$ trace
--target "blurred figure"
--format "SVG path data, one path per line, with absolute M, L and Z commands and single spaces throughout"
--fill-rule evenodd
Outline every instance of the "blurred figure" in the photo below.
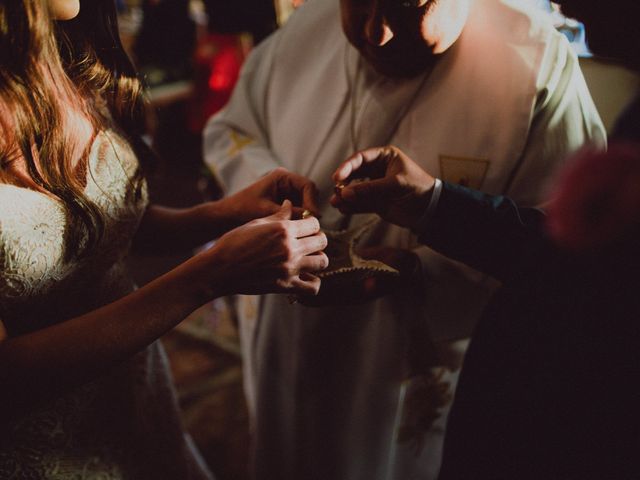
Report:
M 250 33 L 255 45 L 259 43 L 277 28 L 274 3 L 269 0 L 252 0 L 240 3 L 223 0 L 204 0 L 205 8 L 209 18 L 209 31 L 221 34 L 226 34 L 246 32 Z
M 189 0 L 143 0 L 143 11 L 142 24 L 135 41 L 134 50 L 136 64 L 145 76 L 148 84 L 153 86 L 178 80 L 189 79 L 192 73 L 191 61 L 196 41 L 196 30 L 195 25 L 189 14 Z
M 275 0 L 274 2 L 276 9 L 276 14 L 278 23 L 280 26 L 284 25 L 294 10 L 303 4 L 305 0 Z
M 230 194 L 280 165 L 314 180 L 320 192 L 322 223 L 326 230 L 354 232 L 370 220 L 361 216 L 343 216 L 327 202 L 335 187 L 329 176 L 343 158 L 367 146 L 395 143 L 419 160 L 422 167 L 435 171 L 451 182 L 511 195 L 526 204 L 536 204 L 547 178 L 567 154 L 588 142 L 605 143 L 605 134 L 574 55 L 564 37 L 555 31 L 544 13 L 498 0 L 397 1 L 393 0 L 312 0 L 299 7 L 284 27 L 256 48 L 248 59 L 229 105 L 205 128 L 205 159 Z M 340 286 L 340 298 L 325 298 L 325 304 L 314 308 L 273 297 L 242 298 L 239 309 L 248 400 L 254 416 L 256 473 L 259 478 L 382 479 L 435 478 L 439 467 L 445 419 L 464 351 L 464 342 L 497 282 L 418 244 L 412 233 L 381 222 L 360 238 L 361 254 L 396 268 L 400 275 L 392 282 L 374 274 Z
M 227 103 L 239 77 L 240 69 L 251 48 L 277 28 L 274 4 L 267 0 L 253 0 L 249 4 L 215 0 L 205 0 L 204 4 L 208 19 L 207 33 L 199 38 L 194 57 L 194 83 L 192 97 L 188 107 L 188 126 L 193 133 L 200 134 L 207 120 Z
M 207 120 L 225 106 L 231 96 L 234 87 L 239 77 L 241 67 L 251 47 L 251 39 L 246 37 L 246 34 L 230 34 L 208 33 L 198 41 L 194 57 L 194 69 L 192 94 L 187 108 L 188 126 L 191 132 L 195 134 L 200 134 Z

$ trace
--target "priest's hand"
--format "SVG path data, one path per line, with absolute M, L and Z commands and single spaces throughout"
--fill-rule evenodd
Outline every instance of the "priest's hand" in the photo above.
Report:
M 334 173 L 332 177 L 336 185 L 336 191 L 329 201 L 344 214 L 365 213 L 377 213 L 385 220 L 403 227 L 414 228 L 426 210 L 436 180 L 426 172 L 398 148 L 393 146 L 372 148 L 358 152 L 345 161 Z
M 315 216 L 319 216 L 319 211 L 317 198 L 318 194 L 315 184 L 310 180 L 300 175 L 290 172 L 283 168 L 277 168 L 251 185 L 235 194 L 216 202 L 216 208 L 224 210 L 231 226 L 238 226 L 257 218 L 261 218 L 273 214 L 279 210 L 283 200 L 290 200 L 293 205 L 293 218 L 299 218 L 304 210 L 308 210 Z

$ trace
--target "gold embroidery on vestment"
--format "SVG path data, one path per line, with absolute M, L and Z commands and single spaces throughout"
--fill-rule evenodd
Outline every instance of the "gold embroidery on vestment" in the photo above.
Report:
M 441 179 L 450 183 L 456 184 L 475 189 L 480 189 L 484 183 L 490 164 L 489 159 L 459 157 L 446 155 L 440 155 L 439 158 L 440 165 Z
M 231 130 L 230 135 L 231 145 L 227 154 L 232 157 L 236 155 L 242 151 L 245 147 L 253 143 L 254 139 L 248 136 L 241 134 L 235 130 Z

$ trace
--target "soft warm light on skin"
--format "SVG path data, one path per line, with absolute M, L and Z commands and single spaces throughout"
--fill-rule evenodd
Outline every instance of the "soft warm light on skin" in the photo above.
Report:
M 459 37 L 467 20 L 470 6 L 469 0 L 439 0 L 428 6 L 422 22 L 421 31 L 425 44 L 430 46 L 434 55 L 442 53 L 452 46 Z M 375 11 L 369 17 L 365 26 L 365 34 L 368 42 L 375 46 L 383 46 L 393 39 L 395 35 L 393 28 L 385 18 Z M 401 5 L 410 5 L 414 8 L 424 7 L 429 0 L 408 0 Z M 404 28 L 401 24 L 395 28 Z M 378 6 L 372 4 L 372 9 Z
M 74 18 L 78 15 L 80 8 L 80 4 L 79 0 L 48 0 L 49 9 L 51 14 L 54 19 L 59 20 L 69 20 Z
M 350 42 L 375 69 L 383 75 L 393 77 L 410 77 L 418 75 L 432 66 L 437 56 L 451 47 L 460 36 L 467 21 L 471 0 L 340 0 L 343 30 Z
M 449 49 L 457 40 L 460 36 L 467 20 L 470 6 L 469 0 L 456 0 L 454 1 L 441 1 L 437 3 L 431 12 L 425 16 L 422 26 L 422 34 L 427 44 L 433 45 L 433 53 L 438 54 L 442 53 Z

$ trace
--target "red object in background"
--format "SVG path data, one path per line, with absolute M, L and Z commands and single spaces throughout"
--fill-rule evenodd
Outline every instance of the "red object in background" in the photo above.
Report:
M 239 77 L 240 70 L 249 50 L 249 44 L 245 34 L 226 34 L 210 33 L 199 39 L 194 58 L 194 84 L 193 95 L 189 106 L 188 119 L 189 129 L 195 133 L 200 133 L 209 117 L 216 113 L 225 106 Z
M 640 143 L 617 143 L 610 143 L 607 152 L 585 148 L 575 154 L 560 176 L 551 195 L 552 199 L 547 208 L 547 232 L 560 246 L 578 252 L 582 252 L 603 247 L 622 237 L 628 232 L 640 226 Z

